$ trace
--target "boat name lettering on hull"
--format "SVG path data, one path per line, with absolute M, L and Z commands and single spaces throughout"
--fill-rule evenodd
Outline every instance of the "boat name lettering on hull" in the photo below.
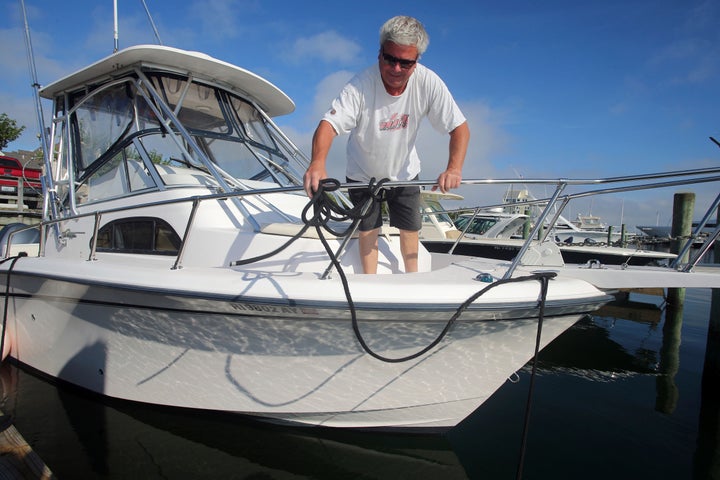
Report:
M 306 314 L 307 312 L 303 309 L 297 307 L 285 306 L 264 305 L 249 303 L 237 303 L 235 302 L 231 304 L 234 309 L 238 311 L 244 311 L 266 313 L 296 314 Z

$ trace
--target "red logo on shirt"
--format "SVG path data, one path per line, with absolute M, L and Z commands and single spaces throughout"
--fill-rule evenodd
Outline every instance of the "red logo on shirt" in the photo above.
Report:
M 396 113 L 391 116 L 389 120 L 380 122 L 379 127 L 379 131 L 393 130 L 397 130 L 407 128 L 409 120 L 409 115 L 407 114 L 400 115 Z

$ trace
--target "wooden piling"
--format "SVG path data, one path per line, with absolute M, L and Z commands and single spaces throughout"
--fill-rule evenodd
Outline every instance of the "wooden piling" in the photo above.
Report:
M 9 480 L 14 479 L 29 479 L 48 480 L 56 478 L 48 467 L 39 456 L 28 444 L 20 434 L 13 424 L 10 417 L 0 412 L 0 478 Z
M 689 238 L 692 232 L 692 222 L 694 213 L 695 195 L 693 192 L 679 192 L 674 195 L 673 210 L 673 218 L 671 230 L 671 252 L 677 254 L 679 253 L 682 246 Z M 674 305 L 684 305 L 685 293 L 685 288 L 668 288 L 668 303 Z M 680 263 L 686 263 L 689 258 L 689 251 L 680 259 Z
M 679 369 L 679 365 L 683 309 L 682 305 L 669 304 L 665 312 L 665 322 L 663 326 L 663 337 L 660 351 L 659 374 L 656 378 L 656 403 L 655 407 L 658 412 L 669 414 L 673 413 L 677 405 L 679 395 L 679 391 L 675 381 L 675 377 Z
M 694 212 L 695 200 L 695 194 L 692 192 L 679 192 L 674 195 L 673 212 L 671 232 L 671 249 L 672 253 L 679 253 L 680 249 L 690 236 L 692 232 L 692 224 Z M 684 257 L 679 262 L 686 263 L 689 257 L 689 251 Z

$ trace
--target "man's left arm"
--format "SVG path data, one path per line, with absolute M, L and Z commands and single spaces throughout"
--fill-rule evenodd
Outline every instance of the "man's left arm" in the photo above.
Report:
M 437 180 L 437 185 L 432 188 L 433 191 L 439 188 L 444 193 L 451 189 L 459 187 L 462 179 L 462 169 L 466 154 L 470 136 L 469 128 L 466 121 L 454 129 L 449 133 L 450 137 L 449 144 L 449 158 L 446 170 L 440 174 Z

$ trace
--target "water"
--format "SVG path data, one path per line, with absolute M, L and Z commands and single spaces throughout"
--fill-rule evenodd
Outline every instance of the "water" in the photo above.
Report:
M 530 366 L 521 369 L 518 383 L 508 382 L 469 418 L 445 436 L 388 434 L 280 428 L 223 415 L 199 415 L 121 403 L 108 404 L 67 388 L 59 388 L 7 363 L 0 370 L 3 412 L 11 415 L 18 430 L 59 478 L 137 478 L 348 479 L 422 479 L 429 478 L 516 479 L 530 380 Z M 689 478 L 716 478 L 720 475 L 718 434 L 720 403 L 715 385 L 720 385 L 720 374 L 705 365 L 706 341 L 711 308 L 711 290 L 688 290 L 682 313 L 665 309 L 662 297 L 632 293 L 629 306 L 604 308 L 592 318 L 581 321 L 542 351 L 533 394 L 522 474 L 525 479 L 578 478 L 588 479 Z M 680 344 L 673 340 L 667 318 L 681 317 Z M 708 378 L 703 388 L 703 370 Z

